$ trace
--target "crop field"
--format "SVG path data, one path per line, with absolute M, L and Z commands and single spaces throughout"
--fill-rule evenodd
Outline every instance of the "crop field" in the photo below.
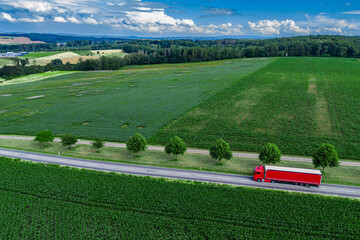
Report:
M 151 140 L 155 143 L 163 143 L 170 137 L 174 135 L 181 136 L 191 146 L 202 147 L 206 148 L 220 137 L 228 141 L 234 150 L 258 152 L 262 146 L 269 142 L 275 142 L 285 154 L 312 155 L 318 146 L 324 142 L 335 145 L 341 157 L 348 158 L 360 159 L 360 116 L 359 112 L 360 90 L 360 63 L 354 59 L 324 58 L 282 58 L 237 82 L 230 87 L 205 101 L 191 111 L 171 123 Z
M 358 239 L 359 234 L 360 202 L 354 199 L 327 197 L 316 195 L 293 193 L 210 184 L 197 183 L 131 176 L 62 167 L 55 165 L 32 163 L 0 158 L 0 239 L 7 239 L 186 239 L 251 239 L 255 238 L 300 239 Z
M 26 82 L 16 84 L 0 85 L 0 133 L 33 135 L 42 129 L 50 129 L 56 134 L 72 133 L 84 138 L 102 137 L 108 140 L 124 141 L 136 131 L 148 138 L 154 135 L 165 125 L 182 115 L 213 95 L 220 92 L 247 75 L 267 65 L 276 59 L 260 59 L 249 61 L 239 60 L 233 60 L 202 63 L 155 66 L 130 67 L 117 71 L 79 72 L 47 78 L 40 81 Z

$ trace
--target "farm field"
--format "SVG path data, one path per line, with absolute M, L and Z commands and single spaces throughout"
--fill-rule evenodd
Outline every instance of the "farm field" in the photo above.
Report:
M 58 135 L 70 132 L 84 138 L 102 137 L 108 140 L 124 141 L 136 131 L 148 138 L 157 133 L 162 127 L 196 106 L 213 95 L 220 92 L 245 76 L 267 65 L 276 59 L 256 59 L 249 61 L 239 59 L 233 60 L 202 63 L 166 65 L 166 67 L 145 66 L 132 68 L 128 67 L 118 71 L 80 72 L 57 76 L 39 81 L 0 86 L 0 133 L 33 135 L 42 129 L 49 129 Z
M 360 116 L 359 112 L 360 86 L 360 62 L 354 59 L 328 58 L 281 58 L 241 80 L 236 82 L 232 86 L 210 98 L 178 119 L 169 124 L 159 133 L 151 139 L 153 143 L 165 143 L 168 138 L 177 135 L 184 139 L 191 146 L 206 148 L 220 137 L 229 142 L 232 149 L 258 152 L 262 146 L 269 142 L 273 142 L 277 144 L 284 154 L 312 155 L 320 144 L 327 142 L 335 145 L 341 158 L 360 159 Z
M 124 50 L 118 49 L 114 49 L 110 50 L 104 50 L 92 51 L 90 52 L 96 56 L 110 56 L 123 57 L 127 55 L 128 54 L 122 51 Z M 98 53 L 99 51 L 99 55 Z
M 264 238 L 299 239 L 304 238 L 329 239 L 357 239 L 360 233 L 358 220 L 360 216 L 360 200 L 295 193 L 200 183 L 131 176 L 62 167 L 46 164 L 37 164 L 0 158 L 0 186 L 0 219 L 0 239 L 81 239 L 85 238 L 108 239 L 186 239 L 190 238 L 203 239 L 229 239 L 256 238 L 260 235 Z
M 0 147 L 14 149 L 57 155 L 60 153 L 64 156 L 87 159 L 99 160 L 123 163 L 146 165 L 165 167 L 209 171 L 247 175 L 253 175 L 254 167 L 263 165 L 258 159 L 254 159 L 234 156 L 230 161 L 223 160 L 220 166 L 216 160 L 212 159 L 208 155 L 185 153 L 185 155 L 179 157 L 179 161 L 173 161 L 173 157 L 163 152 L 147 150 L 134 158 L 134 154 L 123 148 L 109 147 L 104 147 L 99 154 L 92 149 L 90 145 L 78 144 L 78 148 L 71 150 L 64 149 L 60 143 L 53 143 L 45 148 L 31 140 L 0 139 Z M 347 185 L 353 185 L 360 186 L 360 167 L 348 166 L 342 165 L 335 168 L 326 168 L 322 178 L 322 183 L 340 184 Z M 289 161 L 281 161 L 278 166 L 314 169 L 312 163 Z
M 5 65 L 13 65 L 13 60 L 6 58 L 0 58 L 0 67 L 4 66 Z
M 37 58 L 48 57 L 50 56 L 60 54 L 65 52 L 32 52 L 34 53 L 30 53 L 26 55 L 22 56 L 22 58 Z
M 6 44 L 10 45 L 21 44 L 32 44 L 39 43 L 43 43 L 45 42 L 39 41 L 32 41 L 30 38 L 26 37 L 20 37 L 4 36 L 0 36 L 0 44 Z
M 90 59 L 99 59 L 100 55 L 91 56 L 87 56 L 92 53 L 89 51 L 77 51 L 73 52 L 69 51 L 70 52 L 36 52 L 25 55 L 20 58 L 28 58 L 31 64 L 33 64 L 34 60 L 38 65 L 45 65 L 51 62 L 51 60 L 58 59 L 62 59 L 63 63 L 70 62 L 71 64 L 75 64 L 78 63 L 79 59 L 85 60 Z

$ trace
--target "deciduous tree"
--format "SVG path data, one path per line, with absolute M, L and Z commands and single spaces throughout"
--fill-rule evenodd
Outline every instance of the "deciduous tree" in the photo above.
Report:
M 322 172 L 324 173 L 325 166 L 326 167 L 336 167 L 340 164 L 337 152 L 333 145 L 324 143 L 324 144 L 321 145 L 313 156 L 313 159 L 312 159 L 314 167 L 322 167 Z
M 221 138 L 215 142 L 215 144 L 210 147 L 210 155 L 212 158 L 217 160 L 220 161 L 223 159 L 225 159 L 230 160 L 232 157 L 233 156 L 231 151 L 230 150 L 230 145 L 225 141 Z
M 280 162 L 281 155 L 281 151 L 279 149 L 276 144 L 270 143 L 267 144 L 267 145 L 263 147 L 259 155 L 259 160 L 265 164 L 275 164 L 279 162 Z
M 38 142 L 44 145 L 47 145 L 47 143 L 52 142 L 53 142 L 54 138 L 55 138 L 50 130 L 43 130 L 45 131 L 41 131 L 37 133 L 35 138 L 34 141 Z
M 146 139 L 140 134 L 136 133 L 135 134 L 135 135 L 128 140 L 126 144 L 127 150 L 128 150 L 134 153 L 138 153 L 141 151 L 145 151 L 147 143 Z
M 186 151 L 187 150 L 185 142 L 184 142 L 180 137 L 176 136 L 172 138 L 168 142 L 165 147 L 165 151 L 167 154 L 171 154 L 175 155 L 175 159 L 177 159 L 177 157 L 179 154 L 184 155 L 184 154 Z

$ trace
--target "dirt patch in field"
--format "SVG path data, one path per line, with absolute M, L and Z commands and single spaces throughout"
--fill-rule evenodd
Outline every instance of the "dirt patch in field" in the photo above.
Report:
M 6 112 L 8 111 L 6 110 L 2 110 L 1 109 L 0 114 L 2 114 Z
M 2 97 L 9 97 L 13 95 L 11 94 L 4 94 L 6 95 L 2 95 Z
M 316 83 L 316 77 L 312 75 L 309 80 L 308 89 L 308 93 L 311 94 L 315 94 L 315 96 L 317 92 Z
M 46 96 L 44 95 L 38 95 L 36 96 L 32 96 L 25 99 L 30 100 L 36 99 L 43 98 Z
M 331 120 L 329 110 L 329 106 L 327 101 L 325 97 L 322 92 L 317 90 L 317 88 L 316 84 L 317 80 L 315 76 L 311 75 L 309 79 L 308 88 L 308 94 L 314 94 L 316 98 L 315 113 L 315 121 L 317 125 L 317 130 L 318 135 L 323 136 L 328 136 L 332 134 L 331 127 Z
M 30 38 L 26 37 L 7 37 L 9 38 L 4 38 L 0 39 L 0 44 L 29 44 L 40 43 L 44 43 L 46 42 L 38 41 L 32 41 Z
M 72 86 L 79 86 L 90 85 L 94 83 L 90 83 L 86 82 L 87 83 L 80 83 L 72 84 Z
M 316 115 L 315 117 L 319 134 L 322 136 L 332 135 L 331 134 L 331 122 L 330 118 L 328 102 L 327 102 L 325 97 L 323 96 L 318 96 L 317 98 L 316 111 Z
M 251 88 L 245 91 L 240 92 L 239 94 L 235 95 L 233 101 L 229 102 L 232 106 L 228 107 L 232 109 L 234 108 L 236 109 L 236 113 L 240 113 L 234 116 L 236 121 L 239 125 L 244 121 L 251 118 L 251 111 L 254 106 L 259 102 L 261 98 L 265 93 L 273 91 L 272 90 L 272 85 L 266 85 L 259 88 Z

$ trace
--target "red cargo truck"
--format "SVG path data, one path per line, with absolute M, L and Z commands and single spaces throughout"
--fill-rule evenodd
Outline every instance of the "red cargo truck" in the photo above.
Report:
M 255 167 L 254 172 L 254 181 L 276 182 L 286 182 L 298 184 L 303 184 L 307 186 L 312 185 L 319 186 L 321 182 L 322 175 L 320 171 L 311 169 L 293 168 L 288 167 L 270 166 L 267 165 Z

